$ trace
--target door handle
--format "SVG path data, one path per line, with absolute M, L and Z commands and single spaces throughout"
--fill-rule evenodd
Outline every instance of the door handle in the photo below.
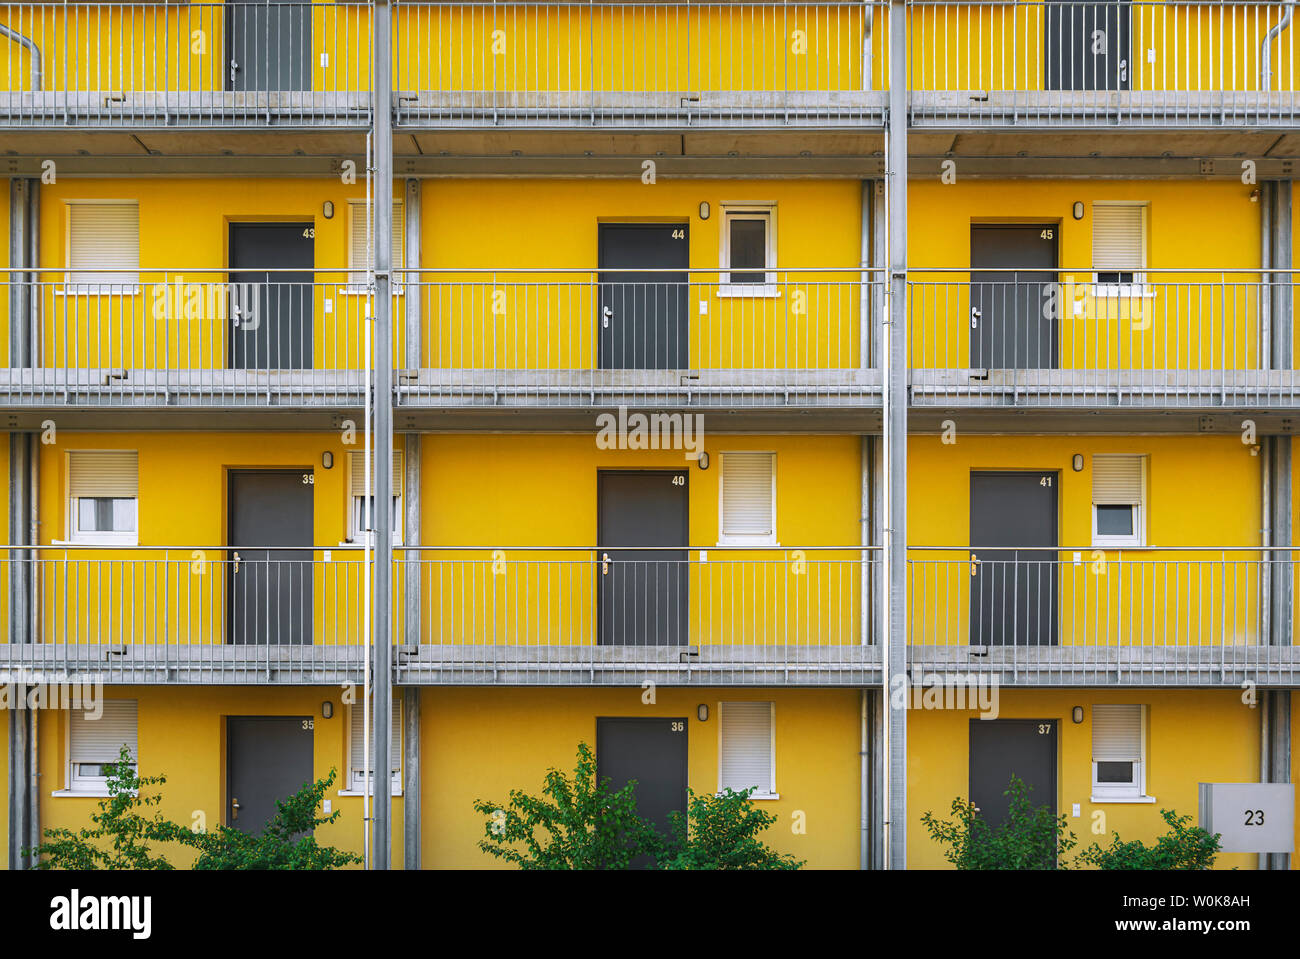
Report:
M 607 575 L 609 571 L 609 566 L 610 558 L 608 553 L 602 553 L 602 575 Z
M 235 551 L 233 555 L 233 572 L 238 573 L 240 566 L 241 558 L 239 552 Z
M 613 315 L 613 312 L 608 305 L 602 308 L 602 328 L 608 328 L 610 324 L 609 322 Z
M 972 553 L 971 560 L 971 577 L 977 576 L 978 568 L 981 564 L 981 563 L 976 554 Z
M 971 307 L 971 329 L 977 328 L 977 322 L 982 317 L 982 313 L 980 309 L 976 307 Z
M 233 821 L 238 819 L 238 812 L 240 808 L 240 804 L 236 798 L 232 796 L 232 807 L 231 812 Z

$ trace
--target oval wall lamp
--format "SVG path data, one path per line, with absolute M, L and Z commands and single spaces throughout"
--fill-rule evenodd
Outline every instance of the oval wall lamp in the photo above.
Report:
M 322 465 L 324 469 L 332 469 L 334 462 L 334 454 L 330 451 L 325 451 L 322 455 Z
M 700 219 L 706 220 L 710 217 L 711 211 L 710 204 L 706 201 L 702 201 L 699 205 L 698 211 Z
M 325 219 L 330 219 L 334 216 L 335 208 L 332 201 L 327 200 L 323 202 L 322 210 L 322 214 Z
M 1073 205 L 1072 212 L 1073 218 L 1076 220 L 1082 220 L 1085 211 L 1083 201 L 1075 201 Z
M 333 714 L 333 705 L 332 701 L 324 701 L 322 704 L 321 711 L 322 717 L 326 719 L 332 718 Z
M 1072 710 L 1072 720 L 1074 724 L 1081 724 L 1084 719 L 1084 708 L 1081 706 L 1074 706 Z
M 1084 459 L 1083 454 L 1075 453 L 1072 458 L 1072 467 L 1073 471 L 1078 472 L 1082 471 L 1084 467 Z
M 705 722 L 708 720 L 709 712 L 709 708 L 707 704 L 700 704 L 697 708 L 697 716 L 700 722 Z
M 710 459 L 708 453 L 702 450 L 697 457 L 697 464 L 701 470 L 707 470 L 709 467 Z

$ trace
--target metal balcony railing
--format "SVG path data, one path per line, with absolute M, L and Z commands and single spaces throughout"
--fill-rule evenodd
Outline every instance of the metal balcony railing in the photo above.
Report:
M 393 640 L 398 681 L 424 684 L 639 684 L 647 679 L 708 684 L 847 684 L 881 681 L 882 552 L 862 547 L 591 548 L 565 547 L 412 547 L 394 550 Z M 1289 684 L 1300 674 L 1300 649 L 1288 632 L 1297 590 L 1296 550 L 1254 548 L 1053 548 L 913 547 L 907 564 L 908 657 L 914 683 L 926 676 L 971 676 L 1002 685 L 1083 684 L 1218 686 Z M 368 564 L 363 548 L 50 546 L 2 550 L 0 588 L 32 597 L 36 642 L 22 642 L 14 602 L 0 610 L 0 666 L 98 676 L 109 682 L 348 682 L 359 678 L 367 657 Z M 1280 628 L 1286 642 L 1269 641 Z
M 563 0 L 541 3 L 399 1 L 395 6 L 397 123 L 408 126 L 556 126 L 607 127 L 880 126 L 883 122 L 888 64 L 888 4 L 877 0 L 737 0 L 733 2 Z
M 914 402 L 921 404 L 971 403 L 1058 406 L 1120 405 L 1181 407 L 1293 403 L 1300 394 L 1292 350 L 1285 345 L 1298 274 L 1288 270 L 1149 270 L 1129 272 L 1037 269 L 914 270 L 909 273 L 909 352 Z
M 15 643 L 14 603 L 4 603 L 1 654 L 5 667 L 63 671 L 115 682 L 162 682 L 192 680 L 236 683 L 334 681 L 355 681 L 363 671 L 368 637 L 365 627 L 367 566 L 361 548 L 305 549 L 301 548 L 60 546 L 4 549 L 0 563 L 6 594 L 15 584 L 34 600 L 37 643 Z
M 342 0 L 267 3 L 257 0 L 210 3 L 105 3 L 76 1 L 0 3 L 0 129 L 48 125 L 129 128 L 310 126 L 363 127 L 371 121 L 371 3 Z
M 1270 644 L 1268 622 L 1271 597 L 1278 596 L 1288 608 L 1296 595 L 1296 552 L 1287 549 L 1171 548 L 1083 548 L 909 547 L 907 591 L 909 658 L 918 667 L 990 674 L 1006 682 L 1087 682 L 1187 685 L 1238 685 L 1242 682 L 1292 681 L 1300 670 L 1300 655 L 1292 637 L 1283 645 Z
M 364 273 L 340 271 L 261 270 L 232 272 L 193 269 L 169 271 L 36 272 L 36 279 L 10 280 L 0 301 L 0 326 L 26 325 L 26 356 L 11 335 L 0 339 L 0 403 L 11 406 L 73 405 L 168 406 L 362 405 L 370 368 L 367 333 L 372 300 Z
M 912 0 L 908 3 L 910 56 L 907 72 L 913 122 L 922 125 L 964 124 L 998 126 L 1158 127 L 1237 124 L 1254 127 L 1291 126 L 1300 112 L 1296 55 L 1300 23 L 1292 23 L 1292 3 L 1263 0 L 1176 3 L 1159 0 L 1033 0 L 1008 3 Z
M 408 370 L 400 387 L 412 400 L 451 405 L 517 404 L 550 406 L 652 401 L 712 405 L 786 405 L 803 402 L 859 405 L 879 388 L 879 376 L 870 369 L 870 312 L 883 295 L 883 274 L 874 271 L 834 269 L 640 270 L 503 270 L 411 270 L 394 282 L 420 317 L 418 327 L 408 320 L 397 351 Z

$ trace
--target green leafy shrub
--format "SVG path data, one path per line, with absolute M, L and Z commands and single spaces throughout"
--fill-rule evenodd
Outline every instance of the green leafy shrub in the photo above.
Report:
M 1096 842 L 1079 853 L 1075 862 L 1109 870 L 1210 870 L 1221 848 L 1219 834 L 1210 834 L 1200 826 L 1191 826 L 1191 816 L 1178 816 L 1174 810 L 1161 809 L 1160 813 L 1170 830 L 1158 838 L 1154 846 L 1148 847 L 1138 840 L 1123 842 L 1117 833 L 1112 833 L 1110 846 L 1103 848 Z
M 260 833 L 250 834 L 222 825 L 203 833 L 165 819 L 157 810 L 150 816 L 141 813 L 161 803 L 161 794 L 144 795 L 144 789 L 165 784 L 165 776 L 138 778 L 125 745 L 117 762 L 109 766 L 107 778 L 109 797 L 99 803 L 100 812 L 90 815 L 94 826 L 75 831 L 65 828 L 45 829 L 46 840 L 35 849 L 38 868 L 83 870 L 140 869 L 170 870 L 174 868 L 163 855 L 154 853 L 150 844 L 170 844 L 197 850 L 193 869 L 284 869 L 307 870 L 329 869 L 362 862 L 360 856 L 317 843 L 311 832 L 318 826 L 335 822 L 342 810 L 323 818 L 316 815 L 325 793 L 336 777 L 333 769 L 326 779 L 307 784 L 286 800 L 277 801 L 277 813 Z
M 686 815 L 674 810 L 670 815 L 670 835 L 660 859 L 661 868 L 673 870 L 793 870 L 801 868 L 806 862 L 787 854 L 779 854 L 759 840 L 759 835 L 777 821 L 775 816 L 754 806 L 749 788 L 738 793 L 726 788 L 720 795 L 698 795 L 688 788 L 689 800 Z
M 1033 789 L 1014 775 L 1006 792 L 1011 802 L 1007 821 L 993 828 L 982 817 L 972 802 L 958 798 L 953 800 L 950 820 L 937 819 L 928 811 L 920 818 L 931 837 L 944 848 L 945 858 L 957 868 L 964 870 L 1031 870 L 1064 867 L 1063 855 L 1078 843 L 1073 833 L 1068 830 L 1066 816 L 1053 817 L 1047 804 L 1033 806 L 1028 793 Z
M 608 778 L 597 780 L 595 757 L 586 743 L 580 743 L 572 779 L 554 768 L 546 772 L 541 798 L 512 789 L 508 805 L 476 799 L 474 809 L 486 816 L 485 837 L 478 844 L 484 852 L 525 869 L 625 869 L 646 861 L 661 869 L 797 869 L 804 863 L 769 850 L 757 837 L 776 820 L 772 815 L 754 807 L 748 791 L 737 793 L 727 790 L 720 796 L 698 796 L 690 790 L 687 813 L 672 812 L 668 837 L 638 816 L 634 780 L 613 791 Z
M 476 799 L 474 809 L 488 817 L 480 847 L 484 852 L 525 869 L 625 869 L 642 854 L 658 854 L 661 842 L 657 833 L 636 814 L 635 780 L 616 791 L 611 789 L 608 777 L 597 782 L 595 757 L 585 742 L 580 744 L 572 779 L 553 767 L 544 775 L 543 797 L 534 797 L 519 789 L 511 790 L 509 805 Z

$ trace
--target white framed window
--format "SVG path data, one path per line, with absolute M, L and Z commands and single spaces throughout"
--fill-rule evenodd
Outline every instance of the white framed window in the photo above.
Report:
M 719 545 L 777 545 L 776 530 L 775 452 L 721 452 L 719 511 L 720 532 Z
M 347 789 L 340 791 L 359 795 L 366 791 L 366 779 L 365 774 L 366 756 L 371 754 L 373 746 L 373 729 L 369 742 L 364 737 L 364 711 L 361 703 L 356 703 L 349 708 L 349 722 L 348 757 L 349 773 Z M 402 744 L 401 729 L 401 698 L 393 697 L 391 716 L 391 731 L 392 795 L 401 795 Z
M 1092 522 L 1093 544 L 1099 546 L 1121 546 L 1140 547 L 1145 545 L 1146 499 L 1146 456 L 1138 454 L 1094 454 L 1092 458 Z
M 1128 202 L 1094 202 L 1092 206 L 1093 240 L 1093 268 L 1094 296 L 1145 296 L 1145 271 L 1147 264 L 1147 204 Z
M 1154 802 L 1145 792 L 1145 745 L 1146 707 L 1142 705 L 1093 705 L 1092 710 L 1092 802 Z
M 719 707 L 719 791 L 729 788 L 734 791 L 753 788 L 752 799 L 776 799 L 774 732 L 774 702 L 720 702 Z
M 107 795 L 108 767 L 118 761 L 121 749 L 125 744 L 132 759 L 137 759 L 138 701 L 131 700 L 103 700 L 102 713 L 98 718 L 88 718 L 82 709 L 72 709 L 69 714 L 67 746 L 68 765 L 66 792 L 77 794 Z
M 373 531 L 373 496 L 366 497 L 365 456 L 363 452 L 351 452 L 349 456 L 348 509 L 348 543 L 359 544 L 364 542 L 363 535 Z M 403 544 L 404 513 L 403 509 L 404 461 L 402 450 L 393 450 L 393 472 L 392 476 L 393 544 L 398 547 Z M 374 485 L 372 477 L 370 486 L 372 490 Z
M 113 545 L 136 545 L 138 541 L 138 455 L 136 451 L 69 451 L 67 455 L 68 501 L 69 505 L 67 531 L 68 540 L 73 543 Z
M 373 262 L 373 246 L 370 239 L 370 224 L 367 215 L 367 208 L 365 199 L 350 199 L 348 203 L 348 259 L 350 292 L 363 292 L 367 283 L 366 272 Z M 405 222 L 403 200 L 394 200 L 391 237 L 392 249 L 392 268 L 399 269 L 404 268 Z M 393 283 L 393 290 L 400 295 L 404 290 L 404 283 Z
M 722 226 L 721 233 L 721 278 L 718 290 L 718 296 L 779 296 L 776 274 L 776 205 L 772 203 L 732 204 L 721 205 Z
M 65 294 L 98 295 L 114 294 L 135 295 L 139 293 L 139 202 L 132 200 L 67 200 L 66 232 L 67 236 Z

